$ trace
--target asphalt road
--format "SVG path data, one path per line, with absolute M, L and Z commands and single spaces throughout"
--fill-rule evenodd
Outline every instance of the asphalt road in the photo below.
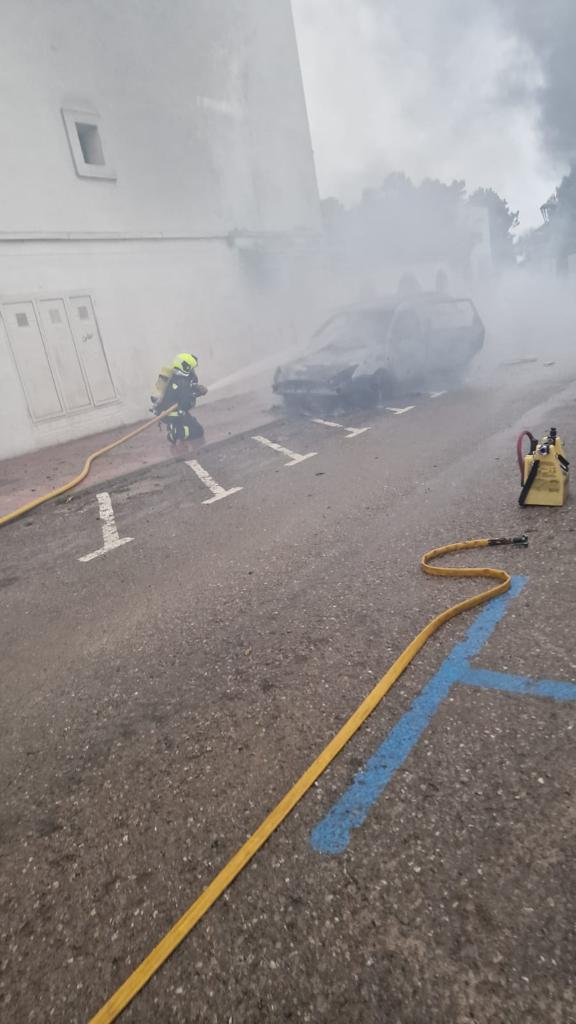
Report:
M 576 521 L 572 503 L 559 510 L 519 510 L 514 438 L 522 425 L 541 433 L 554 422 L 576 447 L 576 374 L 518 366 L 492 386 L 406 400 L 407 412 L 349 417 L 344 426 L 370 428 L 361 434 L 307 421 L 277 422 L 264 436 L 309 459 L 287 467 L 289 457 L 249 437 L 235 439 L 195 456 L 220 487 L 243 489 L 209 505 L 209 487 L 184 463 L 159 468 L 136 480 L 109 484 L 118 537 L 133 540 L 88 561 L 79 561 L 103 545 L 96 494 L 87 493 L 39 511 L 0 532 L 1 677 L 0 682 L 0 1018 L 8 1022 L 85 1022 L 153 947 L 341 725 L 415 633 L 435 613 L 474 589 L 473 582 L 426 579 L 418 570 L 419 555 L 432 546 L 477 536 L 529 533 L 530 547 L 475 554 L 474 563 L 498 564 L 526 578 L 521 592 L 509 601 L 471 667 L 501 674 L 499 687 L 455 683 L 358 827 L 342 838 L 340 852 L 318 849 L 317 828 L 403 716 L 475 620 L 475 612 L 449 625 L 428 646 L 328 772 L 122 1017 L 126 1022 L 398 1024 L 566 1024 L 576 1023 L 574 839 L 575 704 L 560 683 L 576 680 Z M 557 682 L 523 693 L 503 690 L 510 676 Z

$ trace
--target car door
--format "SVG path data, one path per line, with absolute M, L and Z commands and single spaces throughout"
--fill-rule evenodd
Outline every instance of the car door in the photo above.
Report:
M 390 365 L 391 371 L 398 382 L 416 380 L 426 376 L 429 368 L 429 354 L 425 341 L 421 319 L 418 311 L 413 305 L 403 305 L 396 313 L 390 329 Z
M 441 371 L 464 367 L 483 344 L 483 328 L 473 305 L 469 299 L 446 300 L 430 303 L 426 311 L 427 329 L 427 345 L 430 355 L 432 370 Z

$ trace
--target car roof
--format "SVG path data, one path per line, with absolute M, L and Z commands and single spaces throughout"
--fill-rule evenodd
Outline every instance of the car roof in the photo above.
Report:
M 423 306 L 444 303 L 468 302 L 475 308 L 470 297 L 456 297 L 437 292 L 418 292 L 406 295 L 396 294 L 369 301 L 359 302 L 335 309 L 320 325 L 313 333 L 312 337 L 316 337 L 330 324 L 339 317 L 348 314 L 361 314 L 368 313 L 374 315 L 390 316 L 403 307 L 408 307 L 418 305 Z
M 435 292 L 419 292 L 411 294 L 387 296 L 376 300 L 355 303 L 338 309 L 334 315 L 351 312 L 389 313 L 394 311 L 403 305 L 450 303 L 465 301 L 471 302 L 469 298 L 462 298 Z

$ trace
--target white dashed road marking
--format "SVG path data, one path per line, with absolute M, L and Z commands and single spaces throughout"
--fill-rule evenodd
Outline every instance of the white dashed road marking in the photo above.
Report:
M 293 452 L 287 448 L 259 435 L 254 435 L 252 439 L 265 446 L 289 457 L 291 461 L 287 462 L 284 466 L 290 467 L 298 464 L 317 455 L 317 452 L 313 452 L 303 455 Z
M 416 406 L 408 406 L 410 407 L 401 408 L 387 407 L 386 411 L 389 411 L 396 415 L 400 415 L 412 410 Z
M 366 432 L 370 429 L 369 427 L 357 428 L 350 427 L 334 422 L 314 418 L 312 422 L 330 427 L 341 429 L 347 431 L 347 438 L 350 439 L 358 436 Z
M 212 498 L 207 499 L 202 502 L 204 504 L 211 504 L 239 492 L 243 489 L 240 485 L 227 490 L 220 486 L 200 464 L 194 460 L 186 461 L 186 463 L 213 494 Z
M 88 562 L 130 542 L 134 539 L 132 537 L 120 538 L 116 524 L 110 496 L 109 492 L 102 492 L 96 495 L 98 503 L 100 519 L 102 523 L 103 543 L 103 547 L 85 556 L 80 557 L 78 560 L 82 562 Z
M 433 392 L 429 393 L 429 397 L 433 399 L 439 397 L 440 397 L 447 393 L 445 390 L 443 391 Z

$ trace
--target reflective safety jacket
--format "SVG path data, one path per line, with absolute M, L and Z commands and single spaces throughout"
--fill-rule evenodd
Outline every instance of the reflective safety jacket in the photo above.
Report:
M 160 373 L 155 389 L 161 394 L 155 405 L 155 411 L 157 415 L 164 411 L 174 404 L 178 403 L 178 412 L 187 412 L 195 405 L 198 394 L 198 378 L 194 370 L 187 374 L 179 370 L 163 368 Z

